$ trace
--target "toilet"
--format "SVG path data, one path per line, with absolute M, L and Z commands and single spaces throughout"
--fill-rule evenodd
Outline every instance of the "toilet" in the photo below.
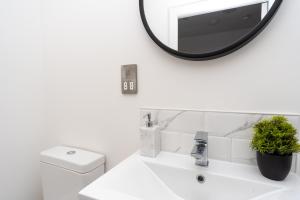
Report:
M 104 174 L 104 167 L 105 159 L 104 155 L 83 150 L 75 148 L 62 146 L 58 146 L 45 151 L 41 152 L 40 157 L 40 162 L 42 179 L 43 195 L 43 200 L 78 200 L 78 195 L 79 191 L 102 175 Z

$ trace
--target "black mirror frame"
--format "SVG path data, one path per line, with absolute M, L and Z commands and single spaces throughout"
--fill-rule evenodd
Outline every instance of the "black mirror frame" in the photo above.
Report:
M 264 30 L 264 29 L 270 22 L 273 18 L 277 12 L 282 3 L 283 0 L 275 0 L 274 4 L 271 9 L 263 20 L 250 32 L 239 40 L 233 44 L 222 49 L 215 51 L 207 53 L 201 54 L 191 54 L 179 52 L 175 50 L 170 48 L 161 42 L 154 34 L 149 26 L 149 25 L 146 18 L 144 8 L 144 0 L 139 0 L 139 5 L 140 15 L 144 26 L 147 32 L 153 41 L 161 48 L 170 54 L 179 58 L 186 59 L 186 60 L 199 61 L 210 60 L 222 57 L 234 52 L 241 48 L 247 44 L 251 41 L 260 33 Z

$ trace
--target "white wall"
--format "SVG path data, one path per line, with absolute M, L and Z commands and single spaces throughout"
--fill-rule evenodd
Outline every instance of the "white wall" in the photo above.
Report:
M 44 26 L 47 53 L 45 59 L 48 68 L 49 80 L 49 128 L 50 134 L 56 134 L 61 143 L 77 146 L 105 153 L 108 157 L 108 169 L 138 149 L 139 139 L 138 135 L 139 107 L 186 108 L 205 110 L 216 110 L 262 112 L 295 112 L 300 113 L 300 96 L 298 92 L 300 81 L 299 77 L 300 49 L 300 30 L 297 20 L 300 1 L 285 1 L 279 12 L 267 29 L 251 43 L 237 52 L 226 57 L 212 61 L 200 62 L 184 61 L 168 55 L 153 43 L 147 35 L 140 20 L 138 6 L 138 0 L 112 0 L 108 1 L 88 0 L 53 0 L 45 1 Z M 122 96 L 120 89 L 120 64 L 138 63 L 139 67 L 139 94 L 135 96 Z
M 11 0 L 0 2 L 0 133 L 1 137 L 0 142 L 0 200 L 41 200 L 41 192 L 39 168 L 39 152 L 43 149 L 48 147 L 49 139 L 46 135 L 44 119 L 45 117 L 44 94 L 45 90 L 44 77 L 44 70 L 42 66 L 42 53 L 40 7 L 39 0 Z

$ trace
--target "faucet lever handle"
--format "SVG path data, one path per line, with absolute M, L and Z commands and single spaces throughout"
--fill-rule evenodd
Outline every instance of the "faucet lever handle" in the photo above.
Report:
M 202 156 L 199 154 L 198 147 L 196 146 L 194 146 L 192 150 L 191 155 L 192 156 L 196 158 L 200 157 L 199 158 Z
M 202 131 L 198 131 L 195 136 L 194 140 L 198 142 L 207 142 L 208 140 L 208 132 Z

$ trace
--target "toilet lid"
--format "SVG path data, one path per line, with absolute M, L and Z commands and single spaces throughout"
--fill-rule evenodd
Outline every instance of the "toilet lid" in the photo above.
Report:
M 49 164 L 79 173 L 84 174 L 92 171 L 105 163 L 105 156 L 97 153 L 91 152 L 76 148 L 62 146 L 58 146 L 45 151 L 41 152 L 40 157 L 40 161 L 43 163 Z

